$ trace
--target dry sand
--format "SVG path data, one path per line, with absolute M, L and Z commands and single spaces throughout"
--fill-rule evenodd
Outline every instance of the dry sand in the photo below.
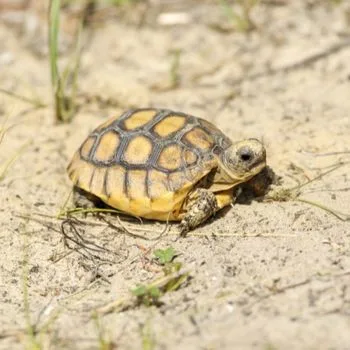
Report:
M 24 96 L 38 97 L 51 106 L 33 111 L 32 105 L 2 94 L 0 98 L 0 121 L 9 128 L 0 146 L 0 165 L 18 155 L 0 183 L 0 243 L 0 349 L 34 348 L 29 336 L 26 315 L 41 333 L 36 339 L 44 349 L 96 349 L 100 345 L 96 323 L 91 315 L 95 309 L 129 294 L 129 290 L 139 283 L 147 283 L 162 275 L 160 267 L 152 260 L 154 249 L 173 246 L 180 255 L 176 258 L 190 273 L 191 279 L 177 291 L 163 295 L 161 307 L 139 307 L 100 316 L 100 328 L 117 349 L 350 349 L 350 222 L 341 220 L 321 209 L 298 201 L 253 201 L 249 204 L 237 204 L 185 238 L 176 240 L 175 229 L 157 241 L 130 237 L 116 230 L 90 224 L 77 226 L 84 237 L 112 250 L 117 254 L 68 250 L 60 230 L 61 220 L 55 219 L 71 188 L 65 169 L 73 153 L 90 131 L 109 116 L 115 115 L 128 108 L 153 106 L 171 108 L 199 116 L 214 122 L 234 140 L 253 137 L 263 140 L 267 149 L 268 163 L 282 179 L 282 186 L 288 188 L 307 181 L 328 170 L 330 165 L 350 161 L 350 1 L 295 1 L 263 2 L 251 13 L 257 29 L 249 33 L 225 32 L 212 29 L 219 24 L 228 27 L 230 23 L 217 3 L 196 1 L 179 9 L 191 15 L 189 24 L 165 27 L 156 23 L 158 12 L 168 10 L 164 7 L 147 10 L 143 26 L 137 27 L 133 16 L 108 20 L 95 30 L 83 55 L 79 82 L 82 106 L 70 125 L 54 124 L 47 57 L 39 57 L 32 48 L 34 38 L 24 38 L 8 26 L 0 24 L 0 87 Z M 301 197 L 350 215 L 349 163 L 333 172 L 301 189 Z M 174 59 L 174 50 L 181 50 L 178 87 L 171 89 L 170 68 Z M 164 228 L 161 224 L 133 225 L 138 229 L 147 229 L 150 233 L 138 232 L 147 239 Z M 88 216 L 84 221 L 99 222 L 97 218 Z

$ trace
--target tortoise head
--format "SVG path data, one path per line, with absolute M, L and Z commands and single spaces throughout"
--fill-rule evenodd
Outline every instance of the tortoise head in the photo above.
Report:
M 223 178 L 228 182 L 236 184 L 242 183 L 247 181 L 260 172 L 266 167 L 266 152 L 262 143 L 256 139 L 247 139 L 233 144 L 222 152 L 219 156 L 219 165 Z

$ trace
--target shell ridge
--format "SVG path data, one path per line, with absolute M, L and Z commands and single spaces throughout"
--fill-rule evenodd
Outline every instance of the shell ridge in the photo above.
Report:
M 90 151 L 89 154 L 88 158 L 90 162 L 91 161 L 96 162 L 94 159 L 95 153 L 98 146 L 100 142 L 101 137 L 101 133 L 97 134 L 93 145 L 92 146 Z
M 125 174 L 124 175 L 123 187 L 123 191 L 126 197 L 129 198 L 130 198 L 129 193 L 129 170 L 126 170 Z
M 155 117 L 144 126 L 146 129 L 154 138 L 157 137 L 151 130 L 151 129 L 163 119 L 170 115 L 171 115 L 172 111 L 167 109 L 161 109 L 163 110 L 159 110 L 159 112 L 154 116 Z
M 129 142 L 132 137 L 126 136 L 122 136 L 117 151 L 115 155 L 115 163 L 124 163 L 124 161 L 122 159 L 124 153 L 127 146 Z
M 146 195 L 149 199 L 150 197 L 150 188 L 151 184 L 150 180 L 149 171 L 150 170 L 146 169 L 145 184 L 145 189 Z
M 90 177 L 89 184 L 89 188 L 90 190 L 92 185 L 95 172 L 95 168 L 94 168 L 92 173 Z
M 157 162 L 160 155 L 161 151 L 163 147 L 163 145 L 159 144 L 159 142 L 158 140 L 154 140 L 154 143 L 152 153 L 149 159 L 150 168 L 151 167 L 155 168 L 157 166 Z
M 79 153 L 80 157 L 84 160 L 89 161 L 91 160 L 92 151 L 93 151 L 95 145 L 98 138 L 98 135 L 89 135 L 89 136 L 83 143 L 79 148 Z M 83 153 L 83 149 L 86 144 L 86 142 L 92 137 L 94 137 L 95 140 L 93 142 L 92 147 L 91 145 L 89 152 L 88 150 L 88 154 L 86 157 Z
M 103 183 L 103 190 L 105 193 L 108 199 L 110 198 L 110 193 L 108 191 L 108 181 L 109 173 L 109 169 L 107 166 L 106 170 Z
M 185 125 L 183 129 L 182 129 L 176 134 L 175 139 L 177 142 L 181 142 L 183 144 L 185 143 L 182 140 L 183 136 L 188 132 L 192 130 L 193 128 L 197 126 L 196 123 L 187 123 L 189 124 Z

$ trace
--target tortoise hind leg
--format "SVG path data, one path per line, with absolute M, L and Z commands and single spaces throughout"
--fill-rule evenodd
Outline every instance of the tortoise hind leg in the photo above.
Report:
M 183 237 L 187 232 L 196 227 L 207 220 L 211 216 L 219 210 L 219 206 L 216 197 L 214 193 L 206 189 L 199 188 L 192 192 L 189 196 L 185 205 L 186 214 L 184 216 L 180 224 L 180 233 Z
M 73 191 L 73 200 L 74 204 L 77 208 L 81 208 L 88 209 L 99 207 L 98 208 L 104 207 L 104 205 L 102 201 L 97 197 L 76 186 L 74 186 Z

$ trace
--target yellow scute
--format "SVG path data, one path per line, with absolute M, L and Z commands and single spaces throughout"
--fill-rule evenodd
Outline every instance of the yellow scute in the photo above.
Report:
M 163 195 L 157 198 L 152 200 L 151 205 L 153 211 L 155 212 L 164 213 L 168 213 L 168 212 L 173 210 L 174 206 L 174 193 L 172 192 L 165 192 Z
M 185 150 L 183 153 L 184 158 L 186 165 L 192 165 L 194 163 L 198 160 L 198 157 L 193 151 L 189 150 Z
M 144 170 L 129 170 L 127 173 L 127 194 L 130 199 L 135 200 L 146 197 L 146 180 L 147 172 Z
M 89 192 L 90 192 L 90 182 L 92 178 L 95 169 L 94 166 L 87 162 L 81 160 L 76 165 L 74 172 L 74 178 L 73 182 L 81 188 Z
M 124 152 L 123 156 L 125 161 L 126 161 L 130 164 L 143 164 L 147 163 L 152 151 L 152 141 L 148 138 L 144 136 L 138 136 L 132 139 L 131 139 Z
M 107 198 L 104 185 L 105 182 L 104 182 L 106 174 L 107 168 L 101 167 L 102 168 L 96 167 L 94 171 L 90 186 L 90 192 L 95 195 L 104 200 Z
M 98 144 L 94 155 L 94 159 L 98 161 L 108 161 L 112 160 L 115 155 L 118 146 L 120 141 L 119 142 L 119 137 L 117 133 L 113 131 L 109 131 L 104 134 L 101 137 Z
M 137 111 L 130 116 L 124 121 L 124 125 L 127 130 L 131 130 L 139 128 L 143 126 L 149 122 L 154 118 L 158 111 L 154 110 L 140 110 L 142 111 Z
M 118 165 L 117 166 L 109 167 L 107 171 L 106 191 L 109 198 L 108 204 L 109 204 L 113 206 L 112 201 L 121 197 L 126 197 L 126 194 L 124 192 L 124 184 L 126 171 L 125 170 L 122 166 Z
M 130 213 L 134 215 L 130 210 L 130 200 L 125 196 L 110 196 L 107 203 L 111 206 L 122 211 L 127 212 L 125 213 Z
M 79 152 L 76 152 L 73 157 L 67 168 L 67 172 L 69 177 L 72 181 L 75 185 L 76 184 L 78 175 L 77 173 L 77 169 L 79 166 L 81 161 L 80 158 Z
M 84 158 L 88 158 L 90 154 L 92 148 L 96 139 L 95 137 L 91 137 L 87 138 L 81 147 L 81 154 Z
M 181 165 L 181 148 L 176 144 L 171 144 L 163 148 L 158 160 L 158 165 L 166 169 L 173 170 L 178 169 Z
M 214 141 L 210 135 L 205 132 L 205 131 L 198 127 L 195 127 L 190 131 L 186 133 L 184 137 L 186 141 L 193 145 L 193 146 L 204 150 L 209 148 L 213 145 Z
M 171 115 L 165 118 L 155 125 L 154 130 L 158 135 L 162 137 L 166 137 L 173 133 L 174 132 L 179 131 L 185 124 L 186 120 L 184 116 Z
M 137 216 L 141 216 L 144 217 L 152 211 L 151 202 L 150 198 L 146 197 L 141 197 L 143 198 L 139 198 L 130 200 L 130 211 L 133 215 Z
M 153 169 L 149 171 L 148 177 L 149 179 L 149 184 L 148 191 L 151 198 L 157 198 L 161 196 L 168 191 L 167 184 L 168 178 L 167 180 L 167 175 L 163 172 Z

